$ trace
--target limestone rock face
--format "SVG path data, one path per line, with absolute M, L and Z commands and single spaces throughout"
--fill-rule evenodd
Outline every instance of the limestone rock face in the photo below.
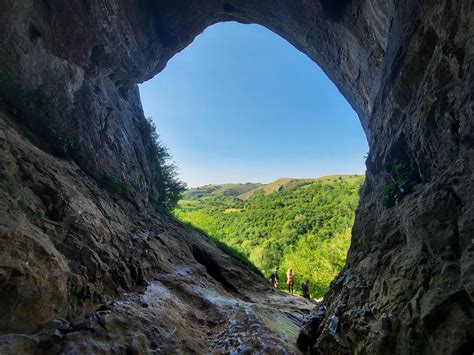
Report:
M 474 21 L 472 0 L 400 1 L 355 0 L 329 1 L 250 0 L 162 1 L 95 0 L 75 1 L 42 0 L 0 0 L 0 96 L 1 100 L 0 131 L 0 331 L 18 333 L 0 337 L 13 350 L 43 349 L 53 353 L 70 349 L 101 352 L 100 344 L 109 341 L 109 351 L 129 351 L 114 343 L 126 344 L 132 335 L 122 329 L 128 317 L 136 317 L 143 309 L 118 305 L 106 321 L 94 312 L 98 306 L 156 278 L 178 298 L 194 304 L 185 310 L 201 309 L 204 296 L 189 296 L 198 281 L 184 295 L 175 290 L 181 266 L 188 267 L 205 289 L 217 281 L 218 293 L 238 301 L 243 312 L 257 292 L 270 292 L 252 272 L 230 259 L 204 237 L 153 211 L 151 206 L 158 193 L 153 184 L 155 177 L 143 130 L 144 118 L 136 85 L 162 71 L 169 59 L 209 25 L 226 20 L 261 24 L 283 37 L 319 64 L 357 112 L 369 140 L 366 183 L 361 193 L 347 264 L 326 295 L 324 308 L 320 305 L 302 328 L 299 344 L 315 353 L 471 353 L 474 347 L 474 201 L 474 148 L 473 93 Z M 124 199 L 98 187 L 105 174 L 133 182 L 137 193 Z M 144 338 L 163 333 L 166 323 L 154 330 L 150 323 L 162 311 L 147 313 L 134 326 Z M 222 333 L 212 335 L 214 349 L 239 349 L 222 338 L 236 330 L 231 328 L 219 328 Z M 169 336 L 183 349 L 204 350 L 203 342 L 185 345 L 186 331 Z M 337 334 L 327 332 L 326 321 L 333 313 L 341 314 Z M 269 322 L 268 309 L 245 314 L 258 314 L 256 327 Z M 114 331 L 99 336 L 91 329 L 112 322 Z M 135 341 L 138 353 L 157 349 L 157 345 Z M 195 313 L 194 322 L 208 327 L 220 317 L 205 319 Z M 98 337 L 80 336 L 70 340 L 78 329 Z M 66 318 L 42 329 L 44 322 L 58 318 Z M 96 320 L 70 322 L 86 314 Z M 273 350 L 282 344 L 265 348 L 264 342 L 254 348 Z M 224 307 L 221 299 L 209 302 Z M 17 334 L 37 332 L 35 336 Z
M 0 160 L 2 179 L 0 183 L 0 301 L 0 354 L 111 353 L 189 352 L 202 353 L 207 351 L 226 352 L 253 349 L 268 352 L 298 352 L 296 341 L 302 319 L 314 306 L 311 302 L 286 295 L 273 289 L 266 280 L 226 254 L 205 236 L 184 226 L 167 216 L 148 210 L 133 213 L 135 207 L 130 203 L 103 190 L 73 162 L 56 158 L 33 145 L 20 131 L 24 130 L 4 114 L 0 114 Z
M 0 239 L 2 247 L 0 254 L 2 262 L 1 273 L 2 286 L 0 316 L 1 314 L 0 329 L 7 331 L 15 331 L 19 329 L 31 331 L 63 313 L 67 303 L 67 278 L 68 268 L 63 256 L 56 250 L 48 237 L 41 234 L 35 235 L 30 235 L 14 227 L 0 227 Z

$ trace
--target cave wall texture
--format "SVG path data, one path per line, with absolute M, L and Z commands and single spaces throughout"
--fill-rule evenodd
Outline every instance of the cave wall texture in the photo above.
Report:
M 50 0 L 0 0 L 0 61 L 1 128 L 0 277 L 0 332 L 32 332 L 49 320 L 89 311 L 95 304 L 140 284 L 165 265 L 163 245 L 170 243 L 180 258 L 192 258 L 192 241 L 179 241 L 180 226 L 153 211 L 150 204 L 157 194 L 153 187 L 153 173 L 142 129 L 144 118 L 137 85 L 163 70 L 168 60 L 192 41 L 203 30 L 214 23 L 231 20 L 260 24 L 280 35 L 320 65 L 357 112 L 370 143 L 366 179 L 354 225 L 352 243 L 345 268 L 333 282 L 322 306 L 315 310 L 303 328 L 298 343 L 316 353 L 463 353 L 474 348 L 474 131 L 473 110 L 474 6 L 471 0 L 402 1 L 362 0 L 273 0 L 207 1 L 99 0 L 70 1 Z M 133 182 L 134 197 L 115 199 L 96 185 L 106 173 Z M 400 177 L 398 166 L 404 166 L 407 188 L 389 208 L 382 203 L 384 187 Z M 330 336 L 322 325 L 335 311 L 342 312 L 339 337 Z M 69 159 L 52 154 L 51 135 L 69 152 Z

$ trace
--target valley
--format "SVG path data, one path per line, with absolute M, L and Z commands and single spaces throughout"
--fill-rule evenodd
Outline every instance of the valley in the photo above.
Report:
M 311 297 L 321 298 L 331 282 L 344 265 L 351 238 L 351 230 L 358 201 L 358 192 L 364 181 L 364 175 L 333 175 L 314 179 L 299 179 L 283 178 L 267 184 L 235 184 L 211 185 L 187 190 L 173 213 L 178 219 L 199 229 L 224 248 L 227 252 L 248 265 L 253 266 L 267 278 L 276 266 L 280 266 L 280 288 L 286 290 L 285 273 L 288 268 L 293 268 L 295 275 L 295 291 L 299 295 L 301 283 L 307 279 L 310 281 Z

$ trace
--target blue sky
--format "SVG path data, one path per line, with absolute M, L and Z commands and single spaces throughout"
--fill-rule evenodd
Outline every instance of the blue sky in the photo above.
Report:
M 365 173 L 364 156 L 368 151 L 366 139 L 356 114 L 334 85 L 314 62 L 280 37 L 261 26 L 232 23 L 221 23 L 208 28 L 187 47 L 170 60 L 166 68 L 151 80 L 139 86 L 145 115 L 155 121 L 162 141 L 168 148 L 179 168 L 180 178 L 191 187 L 212 183 L 239 182 L 269 182 L 281 177 L 317 177 L 330 174 Z

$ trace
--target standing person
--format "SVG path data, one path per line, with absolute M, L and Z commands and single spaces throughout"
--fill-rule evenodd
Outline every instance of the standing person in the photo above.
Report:
M 301 284 L 301 287 L 303 294 L 302 296 L 305 298 L 310 299 L 309 286 L 308 288 L 309 280 L 307 280 Z
M 286 274 L 287 280 L 288 292 L 292 294 L 293 295 L 294 276 L 293 270 L 292 268 L 289 268 Z
M 279 268 L 280 267 L 276 266 L 270 277 L 270 280 L 273 286 L 273 287 L 277 288 L 279 283 L 279 277 L 278 272 Z

